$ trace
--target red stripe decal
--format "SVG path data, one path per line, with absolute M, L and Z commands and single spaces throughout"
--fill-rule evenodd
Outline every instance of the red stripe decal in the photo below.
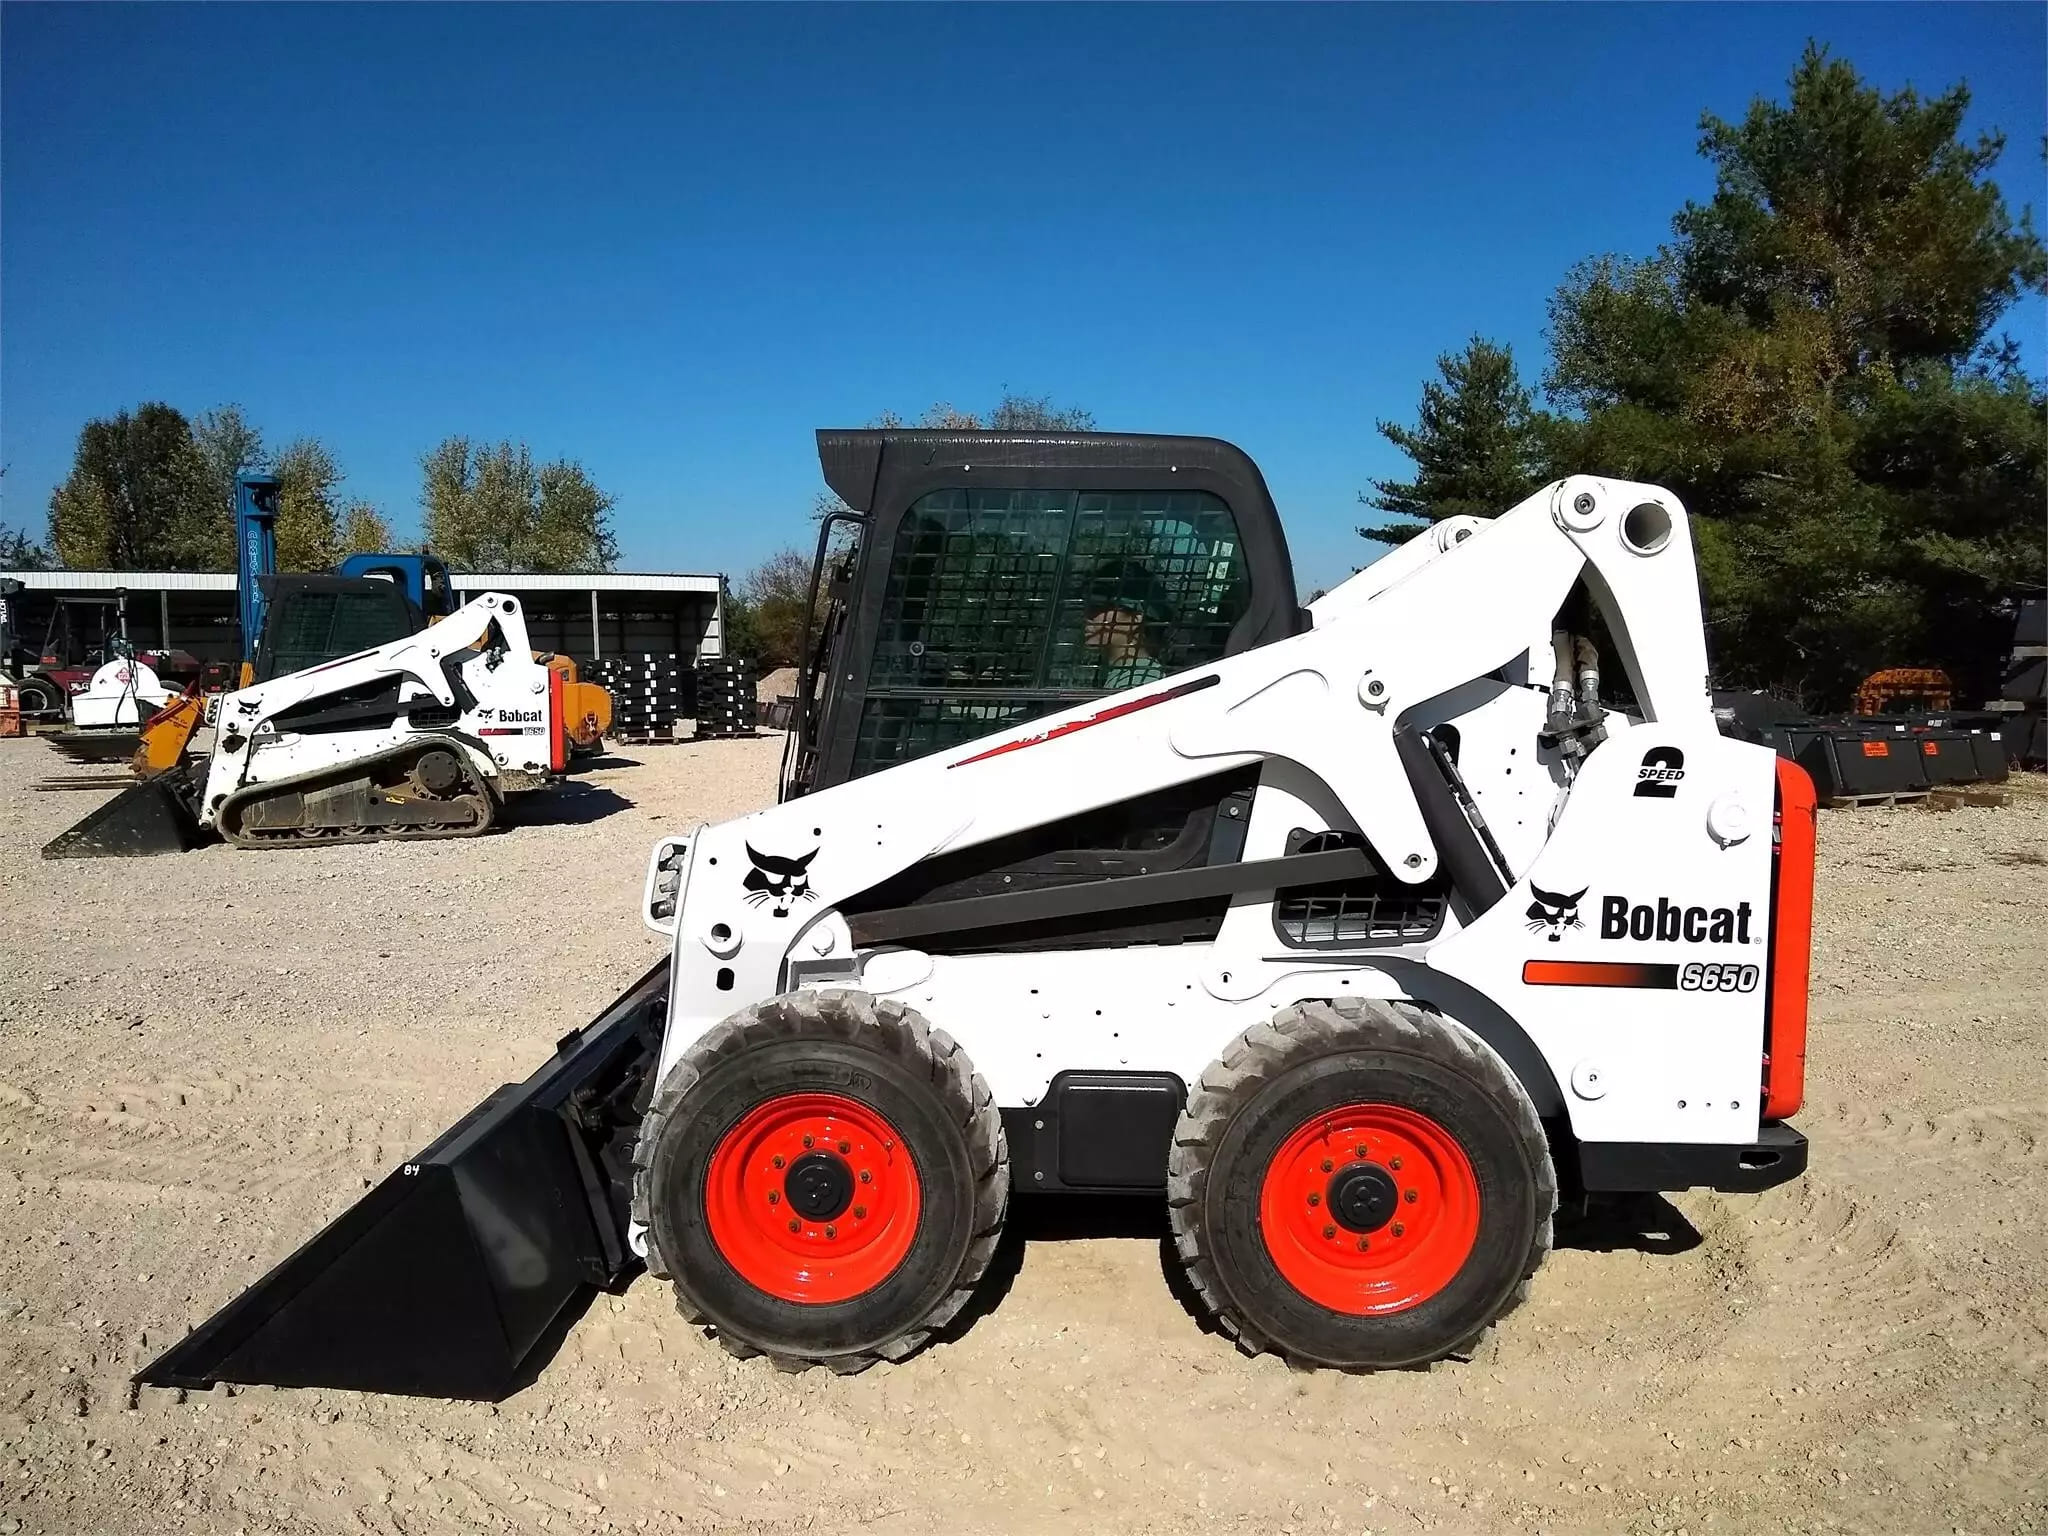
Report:
M 1679 966 L 1671 964 L 1589 961 L 1531 961 L 1524 964 L 1522 978 L 1524 984 L 1539 985 L 1676 989 Z
M 1082 719 L 1066 723 L 1037 734 L 1002 744 L 948 765 L 949 769 L 972 764 L 1059 738 L 1141 711 L 1214 685 L 1220 680 L 1213 674 L 1156 694 L 1114 705 Z

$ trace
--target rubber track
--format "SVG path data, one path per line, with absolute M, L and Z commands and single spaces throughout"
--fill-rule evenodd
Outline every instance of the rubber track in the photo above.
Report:
M 276 850 L 409 840 L 438 840 L 479 836 L 493 829 L 498 819 L 493 789 L 478 776 L 457 743 L 448 745 L 467 779 L 463 801 L 448 801 L 451 807 L 481 802 L 482 816 L 464 823 L 370 829 L 358 834 L 345 833 L 339 826 L 318 828 L 318 835 L 307 835 L 297 830 L 249 834 L 227 831 L 216 815 L 215 826 L 225 840 L 239 849 Z M 242 810 L 266 798 L 286 792 L 325 788 L 367 776 L 357 771 L 363 764 L 337 764 L 329 777 L 318 771 L 265 785 L 247 787 L 230 795 L 222 809 L 236 811 L 238 826 Z M 416 758 L 440 743 L 429 740 L 382 753 L 371 761 L 400 761 L 409 753 Z
M 1489 1045 L 1459 1024 L 1408 1005 L 1373 999 L 1345 999 L 1299 1003 L 1246 1030 L 1205 1070 L 1176 1127 L 1169 1159 L 1167 1190 L 1171 1231 L 1187 1274 L 1213 1316 L 1246 1354 L 1287 1353 L 1262 1335 L 1236 1309 L 1201 1247 L 1197 1211 L 1204 1194 L 1212 1152 L 1234 1115 L 1261 1087 L 1303 1062 L 1348 1049 L 1391 1050 L 1445 1061 L 1469 1075 L 1479 1089 L 1512 1107 L 1520 1137 L 1536 1175 L 1540 1219 L 1518 1283 L 1492 1321 L 1508 1316 L 1527 1299 L 1530 1281 L 1551 1250 L 1558 1191 L 1548 1141 L 1529 1096 L 1512 1070 Z M 1478 1350 L 1492 1322 L 1444 1352 L 1447 1358 L 1469 1359 Z
M 970 1164 L 976 1171 L 974 1233 L 952 1289 L 920 1321 L 869 1351 L 824 1357 L 770 1355 L 777 1368 L 796 1371 L 822 1364 L 841 1374 L 855 1374 L 883 1359 L 897 1362 L 912 1355 L 958 1315 L 984 1275 L 996 1250 L 1007 1210 L 1010 1176 L 1006 1136 L 989 1088 L 951 1037 L 900 1003 L 847 989 L 789 993 L 745 1008 L 701 1036 L 669 1070 L 644 1117 L 635 1150 L 632 1216 L 647 1234 L 649 1273 L 673 1282 L 679 1312 L 688 1323 L 711 1331 L 731 1354 L 750 1359 L 764 1352 L 715 1329 L 691 1295 L 687 1276 L 675 1271 L 659 1250 L 651 1215 L 650 1167 L 663 1126 L 709 1069 L 748 1049 L 791 1038 L 847 1041 L 893 1059 L 930 1083 L 966 1140 Z

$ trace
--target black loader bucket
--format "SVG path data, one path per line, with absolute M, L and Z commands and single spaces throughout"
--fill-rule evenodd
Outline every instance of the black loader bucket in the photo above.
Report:
M 43 847 L 43 858 L 84 858 L 137 857 L 186 851 L 199 845 L 202 835 L 187 798 L 188 774 L 182 770 L 150 780 L 140 781 L 124 789 Z
M 524 1083 L 502 1087 L 323 1230 L 135 1377 L 140 1384 L 205 1389 L 220 1381 L 496 1401 L 518 1389 L 547 1356 L 535 1351 L 571 1306 L 597 1288 L 612 1288 L 637 1271 L 639 1262 L 626 1243 L 634 1142 L 659 1050 L 668 986 L 666 959 L 589 1025 L 563 1038 L 550 1061 Z

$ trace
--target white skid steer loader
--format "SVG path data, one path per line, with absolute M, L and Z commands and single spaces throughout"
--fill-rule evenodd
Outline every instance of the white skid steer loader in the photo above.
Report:
M 909 1355 L 955 1320 L 990 1263 L 1013 1192 L 1161 1194 L 1194 1288 L 1241 1347 L 1337 1368 L 1401 1367 L 1460 1353 L 1520 1299 L 1547 1252 L 1561 1191 L 1760 1190 L 1797 1175 L 1814 831 L 1812 786 L 1766 749 L 1721 737 L 1711 711 L 1693 544 L 1680 502 L 1658 487 L 1574 476 L 1494 518 L 1438 526 L 1302 611 L 1259 584 L 1276 544 L 1258 533 L 1265 487 L 1244 455 L 1211 440 L 830 434 L 827 476 L 857 510 L 863 547 L 842 571 L 783 804 L 662 838 L 646 872 L 645 915 L 673 952 L 526 1084 L 506 1088 L 140 1376 L 164 1386 L 235 1380 L 491 1397 L 515 1388 L 530 1350 L 583 1286 L 622 1284 L 640 1260 L 673 1283 L 683 1313 L 737 1352 L 848 1370 Z M 1604 705 L 1596 612 L 1632 698 Z M 1044 635 L 998 655 L 989 622 Z
M 400 838 L 471 836 L 490 829 L 505 795 L 549 784 L 565 767 L 560 677 L 533 657 L 519 602 L 509 595 L 485 592 L 436 623 L 388 643 L 222 694 L 213 709 L 214 743 L 206 758 L 130 787 L 44 846 L 44 857 L 137 856 L 188 849 L 213 835 L 245 848 L 296 847 Z

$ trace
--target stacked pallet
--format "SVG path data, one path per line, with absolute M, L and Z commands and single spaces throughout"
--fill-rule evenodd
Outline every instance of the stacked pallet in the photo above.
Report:
M 689 718 L 696 709 L 695 672 L 675 653 L 642 652 L 611 655 L 592 661 L 582 674 L 605 688 L 613 701 L 612 737 L 629 742 L 675 740 L 678 720 Z
M 755 735 L 758 724 L 758 706 L 754 669 L 750 663 L 734 658 L 699 658 L 696 667 L 696 732 L 699 737 L 742 737 Z

